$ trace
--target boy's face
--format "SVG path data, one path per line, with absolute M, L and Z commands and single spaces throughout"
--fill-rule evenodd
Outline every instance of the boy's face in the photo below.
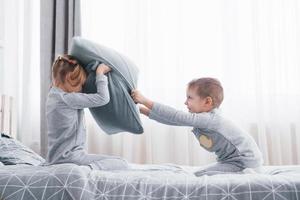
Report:
M 212 105 L 212 101 L 211 97 L 204 97 L 206 98 L 200 97 L 197 93 L 197 92 L 196 88 L 187 88 L 187 90 L 186 94 L 187 98 L 185 102 L 185 106 L 186 104 L 189 111 L 189 112 L 194 113 L 208 112 L 208 111 L 212 110 L 213 106 Z

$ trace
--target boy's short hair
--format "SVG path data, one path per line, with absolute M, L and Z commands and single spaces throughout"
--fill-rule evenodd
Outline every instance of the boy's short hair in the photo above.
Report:
M 52 76 L 55 82 L 64 84 L 66 80 L 65 79 L 67 74 L 70 73 L 70 78 L 68 81 L 68 85 L 75 88 L 79 86 L 80 84 L 82 85 L 86 80 L 87 75 L 85 70 L 84 69 L 78 62 L 75 58 L 69 55 L 61 55 L 60 54 L 54 62 L 54 63 L 52 67 Z
M 197 90 L 197 94 L 201 97 L 205 98 L 206 97 L 211 97 L 213 101 L 213 106 L 214 108 L 218 108 L 221 104 L 223 100 L 224 96 L 223 92 L 223 88 L 219 80 L 215 79 L 216 78 L 205 77 L 203 78 L 195 79 L 189 82 L 188 84 L 188 88 L 194 88 Z

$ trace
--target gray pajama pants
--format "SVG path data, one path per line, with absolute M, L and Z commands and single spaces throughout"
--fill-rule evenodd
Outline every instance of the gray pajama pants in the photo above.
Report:
M 88 154 L 83 151 L 81 152 L 77 152 L 70 157 L 67 162 L 76 163 L 74 164 L 82 165 L 86 165 L 90 167 L 91 169 L 102 170 L 124 170 L 129 168 L 128 162 L 124 159 L 116 156 L 112 156 L 95 154 Z
M 69 157 L 62 158 L 57 161 L 51 162 L 46 162 L 42 165 L 46 166 L 56 164 L 68 163 L 72 163 L 78 165 L 88 166 L 92 169 L 97 170 L 124 170 L 129 169 L 129 165 L 127 161 L 121 157 L 104 155 L 96 154 L 87 154 L 87 153 L 83 151 L 81 152 L 72 152 L 72 155 L 67 156 Z
M 200 176 L 207 175 L 209 176 L 219 174 L 224 174 L 239 173 L 243 173 L 244 168 L 242 168 L 238 166 L 231 163 L 221 163 L 217 162 L 219 163 L 214 163 L 206 166 L 200 170 L 195 172 L 195 176 L 199 177 Z

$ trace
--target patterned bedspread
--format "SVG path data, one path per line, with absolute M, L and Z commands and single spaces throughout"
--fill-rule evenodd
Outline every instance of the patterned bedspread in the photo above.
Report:
M 197 168 L 171 165 L 131 165 L 133 169 L 126 171 L 103 171 L 91 170 L 88 167 L 71 164 L 60 164 L 62 165 L 44 166 L 26 166 L 22 165 L 8 166 L 0 166 L 0 199 L 16 199 L 20 200 L 41 199 L 73 199 L 77 200 L 84 199 L 121 199 L 125 200 L 150 199 L 148 200 L 164 199 L 169 200 L 174 199 L 216 200 L 214 199 L 253 200 L 277 200 L 281 199 L 286 200 L 300 199 L 300 166 L 268 166 L 264 167 L 264 172 L 260 174 L 236 174 L 195 177 L 192 172 Z

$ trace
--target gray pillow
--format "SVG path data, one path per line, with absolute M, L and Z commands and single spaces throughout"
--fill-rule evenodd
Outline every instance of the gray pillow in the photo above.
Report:
M 114 50 L 79 37 L 74 37 L 72 41 L 72 46 L 69 54 L 75 57 L 89 73 L 87 80 L 83 89 L 83 92 L 88 93 L 96 93 L 95 76 L 94 68 L 100 63 L 103 63 L 111 67 L 112 71 L 107 74 L 108 77 L 110 97 L 110 102 L 102 107 L 90 108 L 91 113 L 98 125 L 108 134 L 113 134 L 125 131 L 138 134 L 143 133 L 143 129 L 140 118 L 138 109 L 136 105 L 133 101 L 130 95 L 132 89 L 136 88 L 138 76 L 138 69 L 135 64 L 126 57 L 115 51 Z
M 42 164 L 45 160 L 37 154 L 27 147 L 16 140 L 7 135 L 3 133 L 1 133 L 0 142 L 0 163 L 2 163 L 5 165 L 10 165 L 23 164 L 32 165 L 36 166 Z

